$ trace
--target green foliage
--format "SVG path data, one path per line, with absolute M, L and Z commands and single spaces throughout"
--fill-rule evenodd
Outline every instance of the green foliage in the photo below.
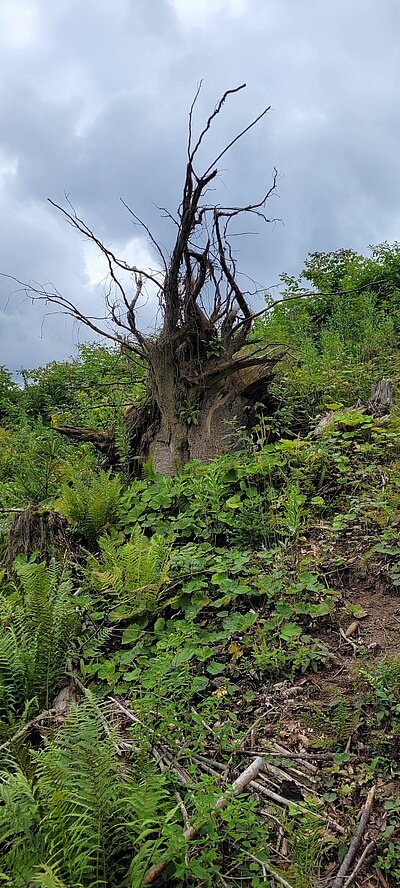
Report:
M 10 374 L 3 366 L 0 366 L 0 422 L 8 422 L 14 413 L 15 407 L 18 402 L 18 398 L 19 392 L 17 384 L 15 383 Z
M 290 880 L 291 888 L 314 888 L 319 874 L 324 848 L 324 835 L 320 825 L 311 815 L 301 815 L 286 816 L 281 822 L 287 838 L 290 863 L 289 871 L 285 871 L 284 875 Z
M 3 772 L 0 791 L 0 867 L 16 888 L 22 888 L 30 882 L 48 888 L 84 888 L 119 887 L 129 871 L 128 885 L 138 888 L 152 852 L 166 850 L 169 830 L 164 826 L 168 814 L 175 809 L 162 778 L 146 772 L 140 781 L 127 769 L 122 780 L 112 737 L 105 736 L 102 717 L 95 702 L 90 699 L 73 709 L 58 736 L 35 755 L 35 776 L 31 783 L 16 766 L 10 773 Z M 166 833 L 167 839 L 151 840 L 151 836 L 158 831 Z M 135 848 L 140 848 L 140 855 L 136 859 Z
M 9 727 L 27 712 L 27 708 L 49 708 L 62 682 L 71 643 L 77 629 L 77 621 L 71 597 L 72 583 L 68 576 L 55 565 L 48 567 L 18 559 L 14 565 L 16 580 L 3 590 L 0 613 L 0 724 L 3 735 L 8 733 Z
M 72 444 L 47 425 L 116 426 L 122 474 L 130 451 L 123 406 L 143 399 L 144 370 L 121 351 L 97 346 L 82 346 L 76 360 L 24 373 L 25 389 L 18 389 L 5 371 L 0 372 L 0 506 L 5 510 L 36 504 L 57 507 L 75 528 L 77 547 L 68 572 L 19 559 L 11 576 L 2 571 L 0 607 L 0 744 L 17 735 L 5 752 L 0 783 L 0 881 L 21 888 L 139 888 L 147 868 L 167 856 L 166 882 L 177 888 L 214 888 L 229 866 L 230 880 L 254 888 L 266 884 L 263 861 L 295 888 L 307 888 L 323 878 L 328 849 L 337 842 L 312 814 L 313 798 L 262 820 L 256 799 L 232 799 L 217 817 L 212 812 L 222 787 L 242 765 L 250 724 L 261 749 L 270 731 L 285 740 L 299 718 L 313 737 L 312 748 L 330 751 L 314 788 L 348 826 L 359 807 L 360 786 L 380 776 L 396 780 L 400 711 L 400 668 L 397 657 L 376 663 L 369 648 L 370 608 L 353 600 L 353 576 L 359 590 L 358 565 L 385 584 L 390 602 L 400 582 L 400 430 L 398 394 L 389 421 L 375 420 L 356 406 L 383 375 L 396 379 L 400 370 L 400 249 L 397 245 L 376 247 L 367 259 L 347 250 L 309 255 L 299 279 L 283 276 L 284 298 L 258 325 L 257 336 L 289 347 L 271 388 L 279 406 L 274 416 L 260 415 L 250 435 L 237 428 L 233 450 L 207 465 L 194 461 L 172 478 L 155 474 L 149 461 L 143 479 L 132 481 L 102 470 L 92 447 Z M 351 685 L 354 659 L 363 665 L 354 695 L 335 688 L 327 704 L 314 687 L 325 679 L 297 677 L 328 669 L 337 649 L 342 616 L 364 618 L 354 651 L 343 645 L 341 662 Z M 39 710 L 51 706 L 70 657 L 88 692 L 64 723 L 18 732 Z M 156 772 L 151 753 L 164 747 L 187 781 L 179 788 L 191 820 L 199 829 L 195 842 L 185 845 L 172 772 Z M 388 799 L 386 830 L 379 843 L 379 868 L 395 880 L 399 877 L 397 802 Z M 116 708 L 108 721 L 109 692 L 134 712 L 132 725 L 123 722 L 124 740 L 117 755 Z M 288 844 L 284 871 L 275 853 L 277 817 Z M 221 778 L 201 773 L 199 763 L 204 754 L 221 762 Z M 328 409 L 332 422 L 320 438 L 308 434 Z M 11 513 L 2 512 L 0 522 L 4 546 Z M 195 425 L 197 405 L 191 402 L 181 408 Z M 303 700 L 292 705 L 291 682 Z M 124 751 L 128 736 L 133 745 L 132 756 Z M 309 282 L 318 294 L 310 297 Z
M 48 504 L 58 494 L 65 472 L 65 461 L 72 452 L 70 446 L 59 436 L 39 421 L 33 427 L 22 417 L 16 429 L 0 429 L 0 443 L 2 454 L 0 465 L 0 503 L 4 508 Z
M 369 396 L 371 386 L 384 376 L 398 375 L 399 369 L 398 348 L 400 341 L 400 246 L 396 243 L 391 246 L 384 244 L 372 249 L 370 258 L 362 257 L 349 250 L 310 254 L 298 279 L 283 275 L 283 302 L 270 311 L 266 319 L 259 322 L 257 333 L 269 341 L 288 344 L 290 353 L 279 367 L 272 389 L 281 405 L 273 424 L 277 431 L 295 433 L 306 430 L 316 413 L 325 411 L 327 404 L 334 400 L 350 405 Z M 303 280 L 311 283 L 319 295 L 315 296 L 304 285 Z
M 386 812 L 387 824 L 380 837 L 380 853 L 376 861 L 376 866 L 381 870 L 398 882 L 400 878 L 400 799 L 386 801 L 384 807 Z
M 317 738 L 316 745 L 322 748 L 330 749 L 338 745 L 339 746 L 345 745 L 349 738 L 356 734 L 360 721 L 360 711 L 355 702 L 350 703 L 345 698 L 336 696 L 330 702 L 328 706 L 324 709 L 315 704 L 312 708 L 307 717 L 308 723 L 312 726 L 314 733 Z
M 21 373 L 25 386 L 21 393 L 21 407 L 29 417 L 48 421 L 53 417 L 56 424 L 61 423 L 102 427 L 113 423 L 122 405 L 138 394 L 144 370 L 126 354 L 118 349 L 110 348 L 97 344 L 85 344 L 78 347 L 78 355 L 75 360 L 61 363 L 54 361 L 44 367 Z
M 99 597 L 99 604 L 113 610 L 112 619 L 125 619 L 144 612 L 156 613 L 165 607 L 168 588 L 170 561 L 170 547 L 162 536 L 154 536 L 149 540 L 137 526 L 127 543 L 104 536 L 99 539 L 100 557 L 90 556 L 87 563 L 86 578 L 88 586 Z
M 360 670 L 361 677 L 366 680 L 370 689 L 367 700 L 373 707 L 376 721 L 396 733 L 400 732 L 400 657 L 382 658 L 373 670 Z
M 74 479 L 70 485 L 66 483 L 62 485 L 61 497 L 58 501 L 57 506 L 61 514 L 68 519 L 78 533 L 91 544 L 116 521 L 120 513 L 122 482 L 118 475 L 113 475 L 109 472 L 102 470 L 97 474 L 93 474 L 79 479 Z

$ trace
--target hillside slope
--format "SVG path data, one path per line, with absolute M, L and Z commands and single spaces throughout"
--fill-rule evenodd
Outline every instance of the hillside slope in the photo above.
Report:
M 319 888 L 351 885 L 394 888 L 400 879 L 400 649 L 400 535 L 400 400 L 395 384 L 393 404 L 381 411 L 368 402 L 372 388 L 383 376 L 396 382 L 399 362 L 399 250 L 384 244 L 368 260 L 348 252 L 310 257 L 304 271 L 321 296 L 304 296 L 301 281 L 287 281 L 286 298 L 260 324 L 259 335 L 289 347 L 274 382 L 275 414 L 259 416 L 250 436 L 231 422 L 232 451 L 206 465 L 191 462 L 175 478 L 156 475 L 149 464 L 144 479 L 132 481 L 124 472 L 124 403 L 141 396 L 141 382 L 120 354 L 86 346 L 77 361 L 33 371 L 24 390 L 17 389 L 3 370 L 1 385 L 0 527 L 3 562 L 0 614 L 0 880 L 17 888 L 139 888 L 143 885 Z M 60 421 L 80 424 L 88 417 L 106 429 L 113 415 L 121 454 L 121 472 L 105 471 L 90 445 L 68 443 L 51 428 Z

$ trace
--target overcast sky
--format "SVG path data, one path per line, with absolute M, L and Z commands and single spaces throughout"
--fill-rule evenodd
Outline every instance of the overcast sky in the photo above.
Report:
M 225 202 L 259 197 L 271 180 L 274 164 L 282 175 L 269 212 L 283 222 L 262 229 L 241 246 L 241 267 L 265 287 L 277 285 L 280 272 L 298 273 L 307 252 L 350 247 L 364 253 L 370 244 L 400 239 L 400 0 L 83 0 L 0 0 L 0 271 L 39 283 L 53 282 L 63 294 L 95 314 L 102 300 L 103 267 L 100 259 L 45 201 L 48 196 L 61 203 L 65 192 L 92 228 L 130 262 L 155 264 L 151 252 L 120 203 L 120 196 L 151 225 L 156 236 L 168 247 L 173 233 L 154 205 L 176 209 L 180 199 L 185 160 L 188 109 L 200 78 L 205 81 L 196 109 L 195 126 L 199 129 L 224 90 L 246 81 L 247 89 L 230 99 L 201 155 L 206 167 L 227 141 L 267 104 L 273 107 L 258 127 L 225 158 L 218 183 L 218 199 Z M 6 278 L 0 278 L 0 363 L 14 370 L 68 357 L 88 335 L 65 319 L 44 315 L 44 307 L 27 303 Z M 154 308 L 150 301 L 141 314 L 143 326 L 150 321 Z

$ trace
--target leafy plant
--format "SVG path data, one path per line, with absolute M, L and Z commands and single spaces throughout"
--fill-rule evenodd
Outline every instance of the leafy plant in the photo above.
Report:
M 386 812 L 387 820 L 387 824 L 380 837 L 380 845 L 381 851 L 376 861 L 376 867 L 391 876 L 394 880 L 398 881 L 400 877 L 400 800 L 387 800 L 384 805 Z
M 344 697 L 334 697 L 325 710 L 315 704 L 307 716 L 307 721 L 313 729 L 316 738 L 315 745 L 320 747 L 329 749 L 333 746 L 345 744 L 357 731 L 360 721 L 360 713 L 359 709 L 355 704 L 351 705 Z
M 360 676 L 367 681 L 370 690 L 367 700 L 375 708 L 375 717 L 378 724 L 385 723 L 390 729 L 395 731 L 400 729 L 400 657 L 386 658 L 380 660 L 374 669 L 368 670 L 360 669 Z
M 120 511 L 122 484 L 118 476 L 102 470 L 95 476 L 74 480 L 71 485 L 63 484 L 61 498 L 58 502 L 58 507 L 61 512 L 81 535 L 91 543 L 95 542 L 99 536 L 117 520 Z
M 298 815 L 286 816 L 282 821 L 282 827 L 287 837 L 290 863 L 289 871 L 285 871 L 285 875 L 290 881 L 291 888 L 314 888 L 318 874 L 324 850 L 323 831 L 317 821 L 309 815 Z
M 126 543 L 106 536 L 101 537 L 99 541 L 100 557 L 90 556 L 87 563 L 86 578 L 89 586 L 99 597 L 100 601 L 113 610 L 113 619 L 122 619 L 145 612 L 155 613 L 164 607 L 169 596 L 168 587 L 170 563 L 170 546 L 163 537 L 155 535 L 149 540 L 138 526 Z
M 72 583 L 68 576 L 55 564 L 47 568 L 42 564 L 37 564 L 19 559 L 14 564 L 16 580 L 6 591 L 0 615 L 0 707 L 3 733 L 8 731 L 7 725 L 25 712 L 28 705 L 48 709 L 61 683 L 71 642 L 77 630 L 77 620 L 71 597 Z
M 150 854 L 167 846 L 168 838 L 162 838 L 166 816 L 175 810 L 163 778 L 144 774 L 139 782 L 129 769 L 122 780 L 112 737 L 105 736 L 102 718 L 94 701 L 89 699 L 73 709 L 60 732 L 35 755 L 36 771 L 34 782 L 30 782 L 17 766 L 1 775 L 0 796 L 0 865 L 5 876 L 18 888 L 22 888 L 31 882 L 45 888 L 117 888 L 129 873 L 129 886 L 139 888 Z

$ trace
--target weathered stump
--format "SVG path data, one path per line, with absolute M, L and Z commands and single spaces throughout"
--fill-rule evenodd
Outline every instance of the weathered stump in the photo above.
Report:
M 30 507 L 14 515 L 10 529 L 6 557 L 6 564 L 10 566 L 18 555 L 22 554 L 28 557 L 36 552 L 41 560 L 49 561 L 53 557 L 60 557 L 69 547 L 69 530 L 67 522 L 58 513 L 48 510 Z

